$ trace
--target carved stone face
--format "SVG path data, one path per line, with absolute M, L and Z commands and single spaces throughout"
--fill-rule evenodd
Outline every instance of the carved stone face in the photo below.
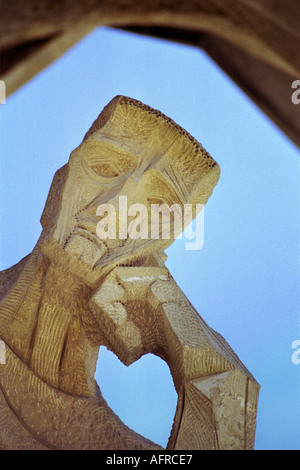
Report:
M 129 260 L 135 257 L 163 250 L 173 242 L 174 238 L 172 229 L 169 239 L 155 238 L 151 237 L 151 204 L 166 204 L 169 208 L 174 204 L 183 211 L 186 203 L 205 204 L 219 177 L 219 167 L 202 147 L 182 129 L 163 115 L 135 101 L 122 97 L 116 97 L 105 109 L 91 129 L 80 146 L 72 152 L 68 165 L 68 174 L 63 190 L 61 204 L 53 236 L 67 253 L 74 255 L 86 263 L 92 268 L 111 262 Z M 142 204 L 148 212 L 148 237 L 133 239 L 129 236 L 120 238 L 119 234 L 120 222 L 120 196 L 127 196 L 127 207 L 136 204 Z M 97 211 L 98 206 L 109 203 L 116 208 L 116 221 L 117 237 L 101 240 L 97 235 L 96 229 L 99 218 Z M 132 220 L 132 215 L 122 213 L 121 217 L 127 217 L 127 226 Z M 157 227 L 158 234 L 161 227 Z

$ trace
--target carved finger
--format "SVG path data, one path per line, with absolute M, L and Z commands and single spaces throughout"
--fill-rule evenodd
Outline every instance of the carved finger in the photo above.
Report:
M 259 389 L 258 383 L 248 378 L 241 370 L 237 369 L 186 382 L 182 398 L 181 411 L 179 422 L 173 430 L 168 444 L 168 448 L 184 450 L 191 449 L 220 450 L 251 450 L 254 445 L 256 412 Z

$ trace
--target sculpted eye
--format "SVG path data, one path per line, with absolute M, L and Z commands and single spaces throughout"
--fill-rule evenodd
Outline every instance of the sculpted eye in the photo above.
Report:
M 154 197 L 149 197 L 148 199 L 147 197 L 147 201 L 150 205 L 155 204 L 161 205 L 166 203 L 165 202 L 163 199 Z
M 112 183 L 114 183 L 114 178 L 119 179 L 117 178 L 125 177 L 135 171 L 138 165 L 138 161 L 135 156 L 123 149 L 104 141 L 90 139 L 83 143 L 78 149 L 82 163 L 89 172 L 90 176 L 96 178 L 97 181 L 101 181 L 101 179 L 112 179 Z
M 104 177 L 110 178 L 119 176 L 119 173 L 115 167 L 109 163 L 97 163 L 99 164 L 92 165 L 90 168 L 98 175 Z
M 163 214 L 161 215 L 167 214 L 165 215 L 170 215 L 170 210 L 169 206 L 164 199 L 157 197 L 150 197 L 146 199 L 151 208 L 151 211 L 157 212 Z M 172 215 L 171 215 L 172 217 L 174 216 Z

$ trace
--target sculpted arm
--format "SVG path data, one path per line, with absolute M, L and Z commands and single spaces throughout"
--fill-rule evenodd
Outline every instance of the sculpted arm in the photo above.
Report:
M 178 403 L 168 448 L 179 449 L 216 449 L 253 448 L 258 385 L 224 339 L 207 325 L 192 306 L 165 267 L 118 267 L 112 271 L 100 288 L 93 295 L 90 304 L 95 315 L 104 328 L 108 345 L 124 364 L 128 365 L 140 358 L 143 354 L 152 353 L 161 357 L 169 365 L 178 397 Z

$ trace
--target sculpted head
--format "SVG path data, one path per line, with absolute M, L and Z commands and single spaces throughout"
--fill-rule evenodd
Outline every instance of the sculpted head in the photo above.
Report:
M 121 213 L 120 201 L 126 196 L 127 207 L 137 204 L 144 205 L 150 217 L 153 204 L 165 204 L 170 207 L 174 204 L 183 209 L 185 204 L 205 204 L 218 180 L 220 172 L 218 165 L 200 144 L 183 129 L 161 113 L 135 100 L 122 96 L 116 96 L 104 109 L 85 136 L 81 144 L 71 153 L 69 161 L 55 176 L 41 220 L 43 226 L 44 252 L 51 256 L 57 246 L 76 262 L 85 267 L 81 275 L 92 283 L 98 278 L 104 267 L 118 263 L 133 263 L 138 259 L 166 249 L 174 240 L 172 233 L 168 240 L 159 236 L 151 237 L 149 222 L 147 236 L 134 239 L 127 235 L 101 239 L 97 235 L 97 225 L 100 219 L 96 209 L 106 203 L 116 207 L 116 229 L 119 236 L 122 217 L 126 217 L 128 228 L 133 215 Z M 157 227 L 158 235 L 162 227 Z

